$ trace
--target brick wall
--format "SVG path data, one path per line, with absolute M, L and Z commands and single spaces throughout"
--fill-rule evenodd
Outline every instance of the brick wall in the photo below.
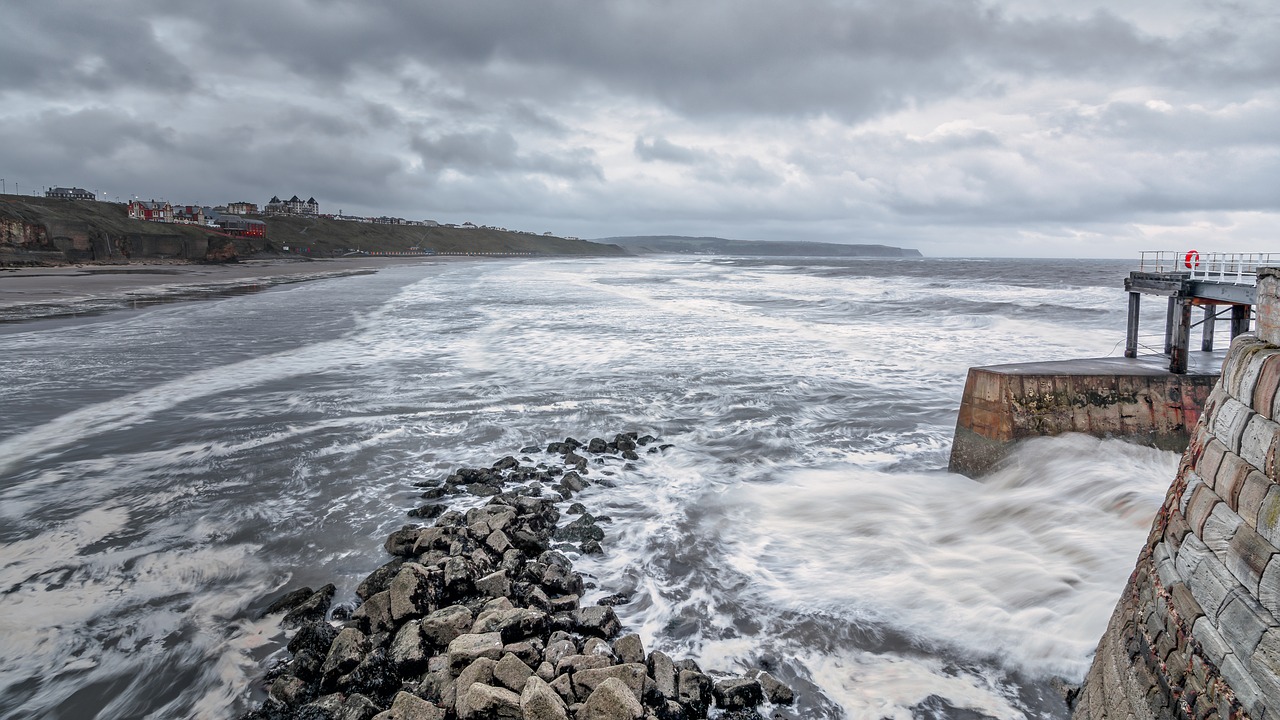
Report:
M 1108 626 L 1077 700 L 1073 718 L 1246 718 L 1280 720 L 1280 536 L 1280 423 L 1280 272 L 1276 269 L 1263 269 L 1259 280 L 1258 335 L 1241 335 L 1232 346 L 1171 487 Z

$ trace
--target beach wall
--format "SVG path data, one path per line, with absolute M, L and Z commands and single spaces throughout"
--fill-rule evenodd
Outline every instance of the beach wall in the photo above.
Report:
M 1096 652 L 1093 664 L 1074 702 L 1074 719 L 1126 718 L 1280 718 L 1280 483 L 1280 393 L 1280 269 L 1263 269 L 1258 276 L 1258 335 L 1242 335 L 1234 342 L 1172 484 Z

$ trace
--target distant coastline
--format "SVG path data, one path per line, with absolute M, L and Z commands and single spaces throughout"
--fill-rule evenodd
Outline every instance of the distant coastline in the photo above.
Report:
M 759 256 L 863 257 L 896 258 L 919 258 L 924 256 L 917 250 L 876 244 L 847 244 L 801 241 L 749 241 L 712 237 L 664 236 L 628 236 L 603 238 L 592 240 L 597 243 L 616 245 L 634 254 L 703 254 Z

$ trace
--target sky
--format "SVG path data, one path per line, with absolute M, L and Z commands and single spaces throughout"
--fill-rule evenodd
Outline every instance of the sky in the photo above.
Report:
M 916 248 L 928 256 L 1135 257 L 1140 250 L 1280 251 L 1280 5 L 1274 0 L 1002 0 L 647 0 L 218 0 L 3 0 L 0 17 L 0 178 L 7 193 L 76 185 L 125 202 L 134 196 L 186 204 L 315 197 L 323 212 L 465 222 L 587 238 L 664 234 L 879 244 Z

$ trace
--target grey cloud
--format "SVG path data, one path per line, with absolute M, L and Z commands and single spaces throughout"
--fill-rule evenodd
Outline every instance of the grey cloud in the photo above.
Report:
M 410 147 L 419 157 L 427 169 L 436 174 L 448 169 L 467 175 L 486 175 L 511 172 L 537 173 L 572 179 L 603 179 L 603 170 L 595 163 L 591 150 L 579 149 L 560 153 L 540 152 L 522 153 L 516 139 L 511 133 L 500 130 L 477 130 L 471 131 L 443 133 L 432 136 L 416 135 L 409 140 Z
M 696 165 L 709 161 L 708 154 L 675 144 L 659 136 L 647 139 L 639 136 L 635 139 L 634 152 L 637 157 L 647 162 L 656 161 L 663 161 L 687 165 Z

